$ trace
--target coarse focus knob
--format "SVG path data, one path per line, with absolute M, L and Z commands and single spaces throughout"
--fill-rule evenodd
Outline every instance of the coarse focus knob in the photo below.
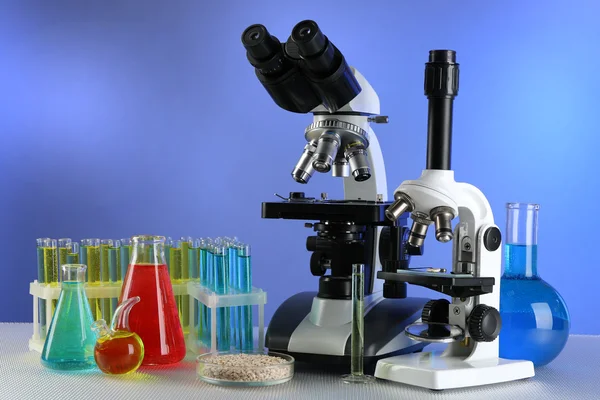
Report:
M 474 308 L 469 317 L 468 328 L 470 336 L 477 342 L 490 342 L 495 340 L 499 334 L 502 326 L 500 313 L 495 308 L 480 304 Z
M 449 301 L 445 299 L 440 299 L 438 300 L 431 300 L 427 302 L 422 311 L 422 315 L 421 316 L 422 322 L 427 323 L 431 322 L 434 323 L 442 323 L 447 324 L 449 321 L 448 315 L 449 309 Z

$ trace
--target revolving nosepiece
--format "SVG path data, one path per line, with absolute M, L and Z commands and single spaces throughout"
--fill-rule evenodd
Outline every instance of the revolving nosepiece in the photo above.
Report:
M 398 220 L 403 213 L 412 211 L 414 207 L 411 200 L 408 196 L 403 193 L 395 193 L 395 201 L 385 210 L 385 214 L 388 219 L 394 222 Z
M 302 155 L 294 168 L 292 172 L 292 176 L 295 181 L 299 183 L 304 184 L 308 183 L 314 172 L 314 169 L 312 164 L 312 160 L 317 147 L 316 146 L 315 142 L 310 142 L 305 145 Z
M 444 206 L 440 206 L 435 208 L 431 210 L 430 215 L 431 219 L 434 221 L 436 230 L 435 233 L 436 240 L 443 243 L 447 243 L 453 239 L 452 225 L 451 222 L 455 216 L 452 208 Z
M 329 172 L 335 156 L 336 156 L 341 140 L 339 135 L 334 132 L 325 132 L 320 137 L 317 143 L 317 147 L 315 153 L 312 164 L 315 170 L 322 173 Z
M 368 180 L 371 176 L 370 165 L 367 156 L 367 151 L 363 144 L 358 145 L 349 147 L 345 152 L 345 156 L 349 163 L 351 172 L 356 182 L 360 182 Z

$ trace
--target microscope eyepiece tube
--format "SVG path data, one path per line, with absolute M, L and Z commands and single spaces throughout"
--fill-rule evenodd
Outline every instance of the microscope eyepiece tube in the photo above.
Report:
M 360 182 L 368 180 L 371 176 L 370 166 L 367 155 L 368 154 L 366 148 L 362 144 L 354 146 L 348 147 L 345 152 L 345 156 L 349 163 L 351 172 L 356 182 Z
M 272 57 L 277 53 L 282 51 L 280 43 L 278 39 L 270 34 L 264 25 L 256 24 L 248 27 L 242 34 L 242 43 L 251 56 L 258 60 L 264 60 Z
M 451 220 L 455 217 L 454 212 L 450 207 L 440 206 L 442 207 L 437 207 L 431 210 L 430 215 L 435 224 L 436 229 L 435 236 L 437 241 L 444 243 L 451 241 L 453 237 L 452 226 Z
M 338 152 L 338 155 L 335 160 L 332 167 L 332 175 L 335 177 L 349 177 L 350 175 L 350 169 L 349 164 L 345 157 L 343 155 L 339 156 L 341 152 Z
M 317 143 L 316 151 L 313 160 L 313 166 L 316 171 L 324 173 L 331 171 L 331 166 L 339 148 L 341 140 L 339 135 L 334 132 L 325 132 L 320 137 Z
M 313 158 L 316 148 L 316 143 L 313 141 L 306 144 L 304 148 L 303 152 L 298 162 L 294 168 L 292 172 L 292 177 L 296 182 L 304 184 L 308 183 L 314 172 L 314 169 L 312 164 Z

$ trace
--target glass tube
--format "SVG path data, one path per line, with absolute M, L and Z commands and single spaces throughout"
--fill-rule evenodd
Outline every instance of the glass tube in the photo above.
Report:
M 190 237 L 180 237 L 181 249 L 181 283 L 186 284 L 190 281 L 190 270 L 189 253 L 190 245 L 194 240 Z M 184 333 L 185 334 L 189 334 L 189 327 L 190 323 L 189 318 L 189 295 L 181 295 L 181 309 L 180 316 Z
M 506 207 L 507 209 L 507 235 L 505 247 L 505 275 L 508 276 L 531 278 L 537 276 L 537 254 L 538 216 L 540 207 L 538 204 L 518 203 L 508 203 Z
M 36 240 L 37 248 L 37 279 L 40 284 L 50 284 L 53 276 L 53 268 L 55 253 L 56 241 L 50 238 L 39 238 Z M 41 337 L 45 337 L 47 325 L 46 316 L 46 300 L 39 299 L 39 305 L 40 331 Z
M 58 246 L 58 265 L 57 263 L 58 271 L 58 282 L 62 281 L 61 276 L 62 265 L 68 264 L 67 260 L 67 256 L 71 247 L 72 240 L 69 238 L 62 238 L 57 240 Z
M 120 240 L 120 256 L 121 278 L 123 280 L 125 280 L 127 273 L 130 260 L 131 250 L 131 238 L 124 238 Z
M 188 252 L 189 280 L 197 282 L 199 279 L 199 267 L 200 247 L 201 239 L 192 239 L 189 243 L 188 248 Z M 199 319 L 199 315 L 200 311 L 196 312 L 198 313 L 194 313 L 194 321 L 189 321 L 189 329 L 195 329 L 198 325 Z M 196 299 L 194 302 L 194 307 L 199 310 L 198 306 L 199 304 Z M 188 298 L 189 303 L 189 295 Z
M 100 239 L 84 239 L 81 241 L 80 254 L 81 263 L 87 265 L 86 278 L 87 284 L 92 286 L 100 284 L 101 278 L 101 264 L 100 260 L 101 256 L 100 245 Z M 102 318 L 102 299 L 89 298 L 89 301 L 93 316 L 95 321 Z
M 121 244 L 119 240 L 114 240 L 112 246 L 109 246 L 107 250 L 108 261 L 108 265 L 109 281 L 111 285 L 122 282 L 120 261 L 120 246 Z M 118 298 L 110 298 L 110 304 L 111 316 L 114 316 L 118 303 Z
M 368 375 L 364 375 L 363 371 L 364 363 L 364 271 L 364 264 L 353 264 L 352 281 L 352 319 L 351 324 L 352 328 L 351 339 L 351 373 L 342 377 L 343 383 L 369 383 L 374 381 L 374 377 Z
M 210 249 L 210 239 L 201 239 L 199 255 L 199 281 L 200 285 L 206 288 L 212 289 L 213 285 L 212 281 L 209 277 L 209 271 L 212 267 L 212 253 Z M 205 305 L 200 303 L 199 312 L 199 320 L 197 336 L 201 344 L 207 347 L 210 347 L 211 328 L 210 323 L 210 309 Z
M 101 285 L 106 285 L 110 283 L 109 249 L 114 247 L 114 242 L 110 239 L 103 239 L 100 243 L 100 279 Z M 110 297 L 105 299 L 98 299 L 102 312 L 102 319 L 108 321 L 112 321 L 112 307 Z
M 80 255 L 79 252 L 80 251 L 79 247 L 80 247 L 78 242 L 71 242 L 70 247 L 68 250 L 66 260 L 67 260 L 67 264 L 79 264 Z
M 179 239 L 171 242 L 169 254 L 169 273 L 172 284 L 178 284 L 182 283 L 182 243 Z M 175 300 L 177 307 L 181 323 L 184 330 L 184 332 L 188 325 L 184 325 L 183 304 L 183 295 L 175 295 Z M 189 318 L 186 318 L 185 321 L 187 322 Z
M 238 257 L 237 268 L 237 289 L 243 293 L 252 293 L 252 278 L 251 255 L 250 245 L 239 245 L 237 253 Z M 254 346 L 253 333 L 253 321 L 252 306 L 238 306 L 238 324 L 239 330 L 240 350 L 245 351 L 252 351 Z
M 225 259 L 227 255 L 226 248 L 223 246 L 221 241 L 217 241 L 221 243 L 214 247 L 214 291 L 218 294 L 227 294 L 228 290 L 228 276 L 227 265 Z M 216 309 L 217 323 L 217 347 L 218 351 L 230 351 L 230 311 L 228 307 L 220 307 Z

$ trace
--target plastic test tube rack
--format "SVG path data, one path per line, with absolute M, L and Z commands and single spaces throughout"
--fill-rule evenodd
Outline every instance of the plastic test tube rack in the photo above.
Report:
M 198 301 L 211 309 L 211 351 L 216 351 L 217 342 L 216 337 L 216 326 L 215 309 L 221 307 L 242 306 L 247 305 L 258 306 L 258 347 L 262 352 L 264 344 L 264 306 L 266 302 L 266 292 L 257 288 L 253 288 L 251 293 L 243 293 L 220 295 L 194 281 L 177 284 L 172 284 L 174 295 L 190 295 L 190 321 L 194 321 L 193 317 L 198 311 Z M 41 324 L 39 317 L 38 299 L 50 300 L 59 298 L 61 286 L 40 283 L 36 280 L 30 283 L 30 293 L 33 298 L 33 335 L 29 341 L 29 349 L 33 351 L 42 352 L 45 340 L 40 331 Z M 104 299 L 119 298 L 122 283 L 108 283 L 97 286 L 86 286 L 86 294 L 88 298 Z M 205 350 L 197 344 L 196 329 L 189 329 L 189 333 L 186 339 L 188 349 L 195 353 Z M 48 326 L 52 318 L 52 312 L 51 307 L 46 307 L 46 319 Z
M 205 305 L 211 310 L 210 314 L 211 334 L 211 352 L 217 352 L 217 326 L 216 309 L 222 307 L 251 306 L 258 305 L 258 351 L 263 351 L 264 347 L 264 306 L 266 303 L 266 292 L 260 289 L 253 287 L 251 293 L 243 293 L 217 294 L 209 289 L 195 282 L 188 282 L 187 287 L 187 292 L 190 296 L 190 304 L 189 309 L 191 322 L 198 311 L 198 304 L 195 300 Z M 200 352 L 203 348 L 198 345 L 196 334 L 196 329 L 191 329 L 187 339 L 187 344 L 189 349 L 196 353 Z

